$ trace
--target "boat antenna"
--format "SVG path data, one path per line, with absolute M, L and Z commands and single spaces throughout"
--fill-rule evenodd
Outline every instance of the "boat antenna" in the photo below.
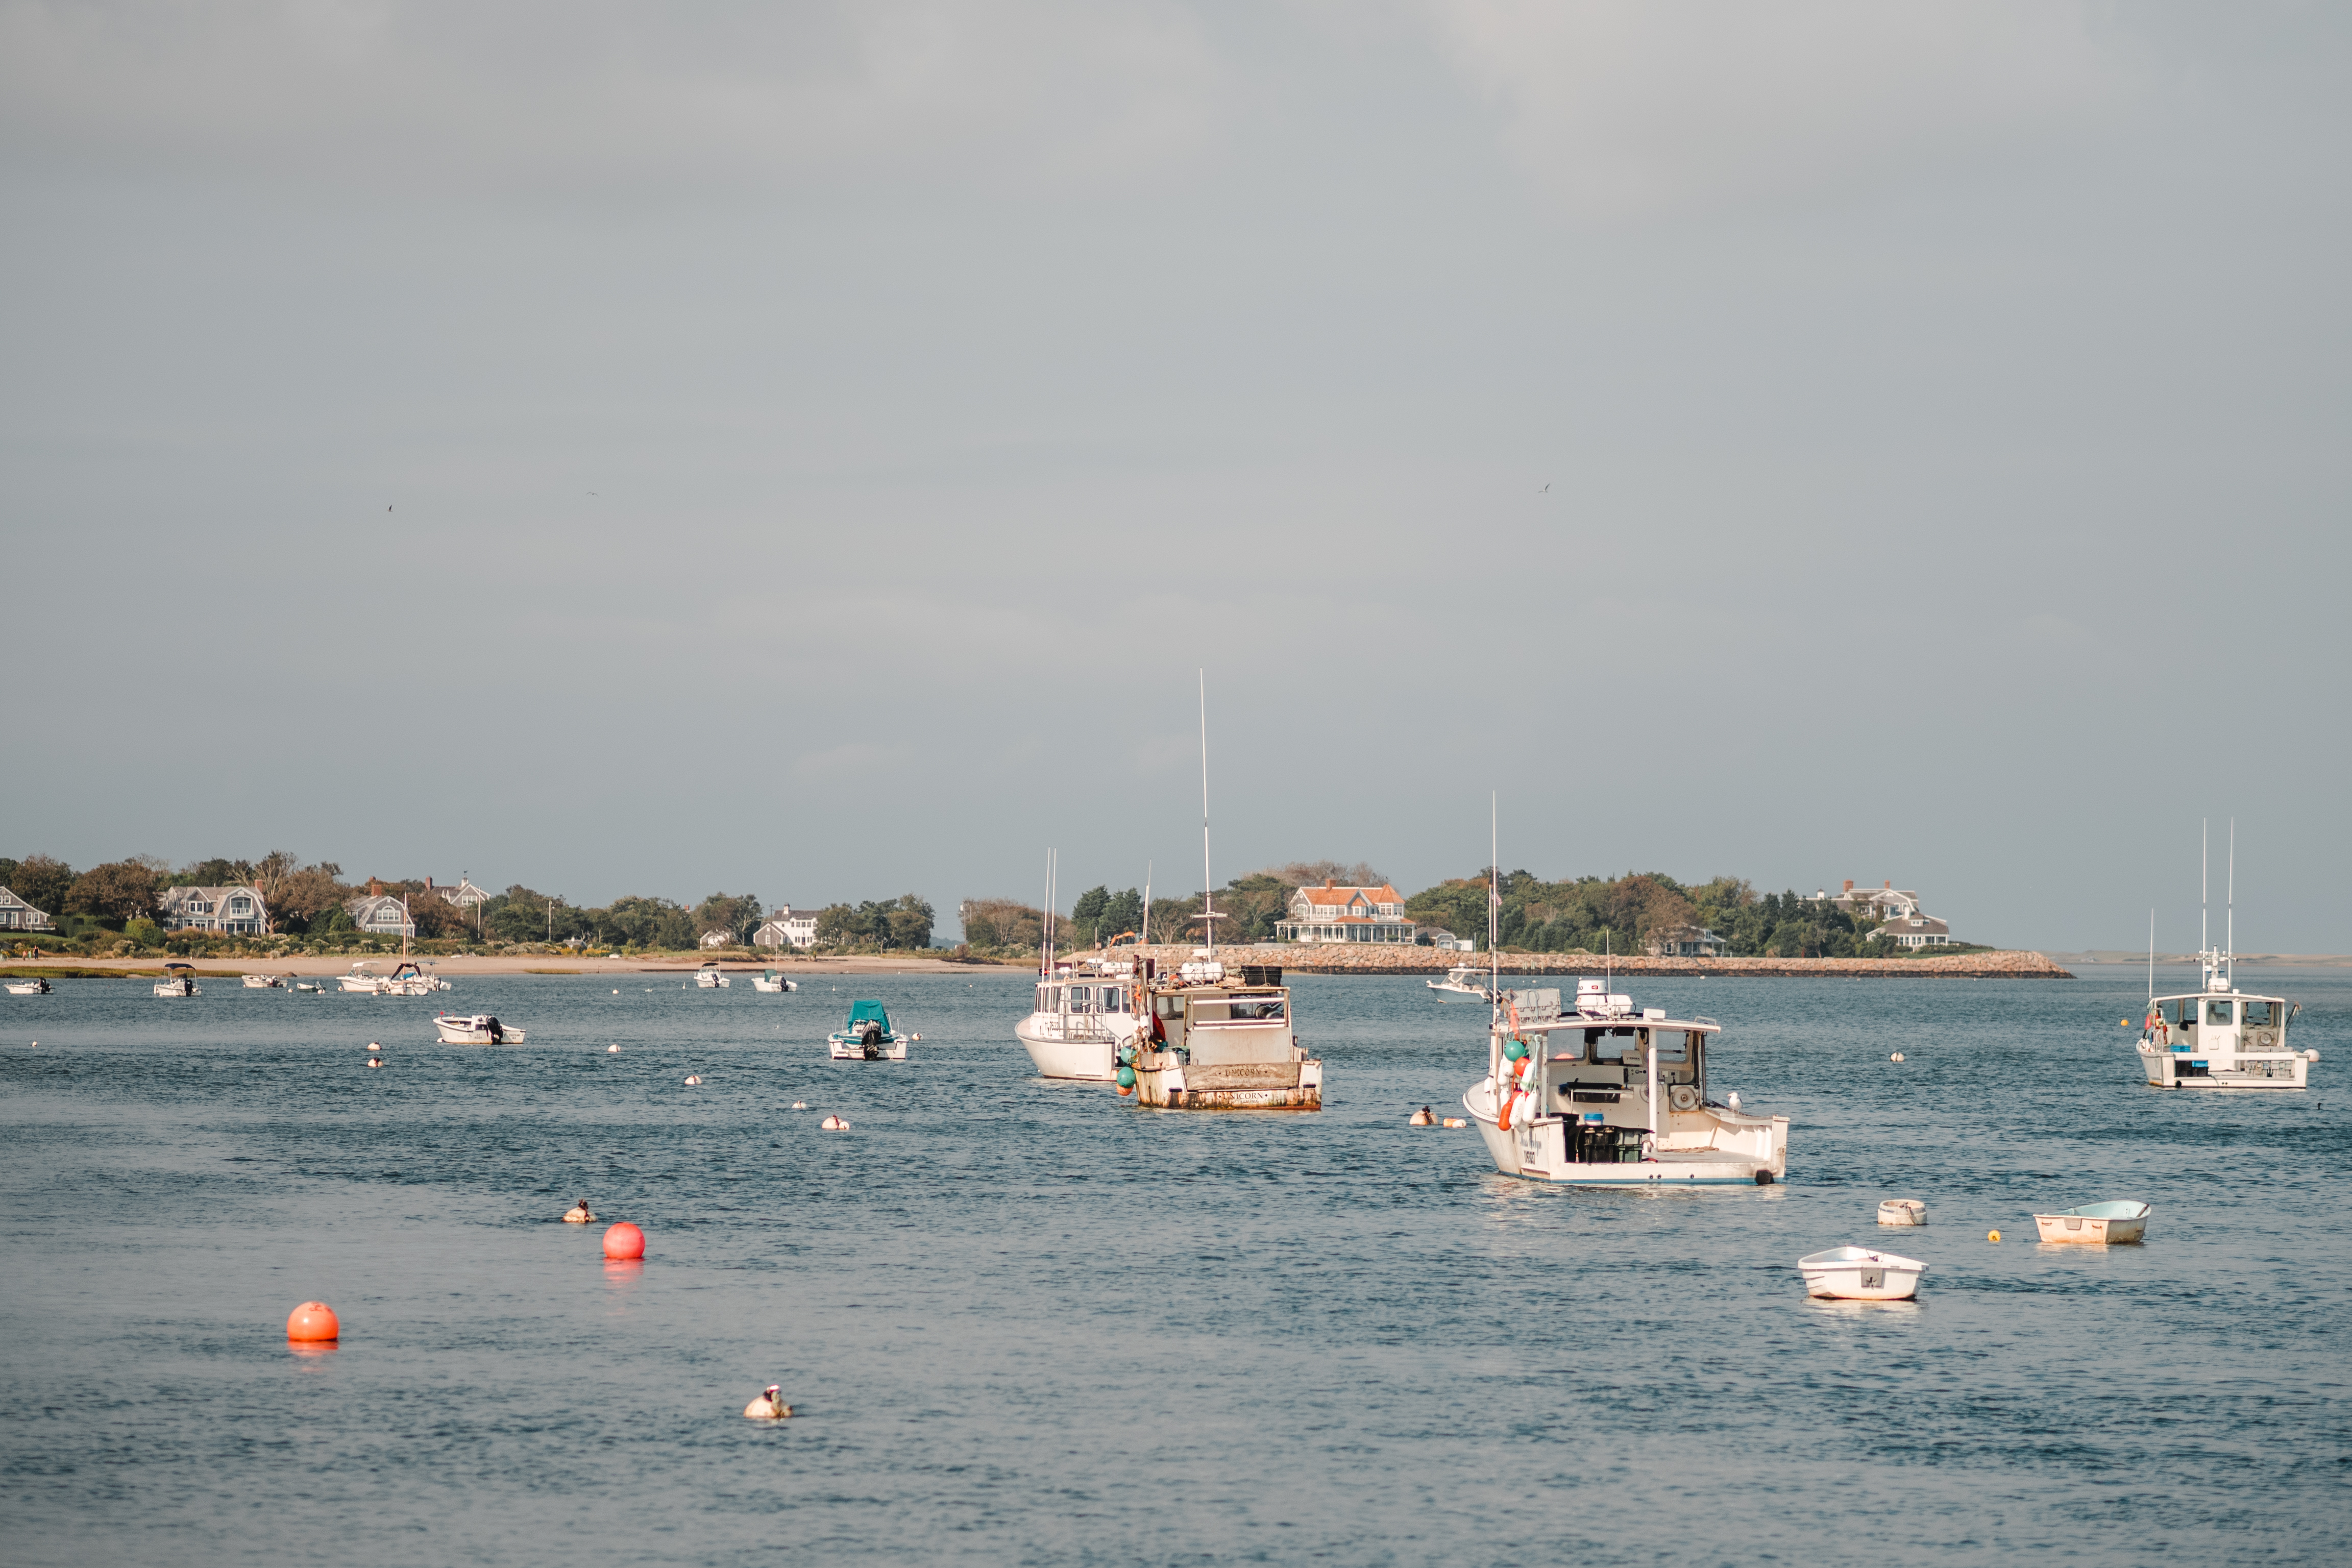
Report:
M 2149 941 L 2147 968 L 2147 988 L 2149 1004 L 2153 1005 L 2153 965 L 2155 948 L 2155 910 L 2150 909 Z
M 2233 970 L 2234 961 L 2234 817 L 2229 823 L 2229 851 L 2225 911 L 2225 959 Z M 2232 974 L 2230 979 L 2233 990 L 2234 983 Z
M 1144 890 L 1141 930 L 1139 933 L 1139 946 L 1149 947 L 1149 927 L 1151 896 L 1153 861 L 1147 859 L 1147 878 Z
M 1041 921 L 1041 975 L 1050 981 L 1052 973 L 1053 913 L 1054 899 L 1054 850 L 1049 847 L 1046 857 L 1047 883 L 1045 907 Z
M 2209 819 L 2200 819 L 2200 956 L 2204 973 L 2204 989 L 2210 989 L 2211 967 L 2208 929 L 2209 884 Z
M 1490 792 L 1490 887 L 1489 908 L 1490 1003 L 1495 1019 L 1500 1019 L 1499 958 L 1497 950 L 1499 909 L 1498 792 Z
M 1205 670 L 1202 668 L 1198 672 L 1200 686 L 1200 725 L 1203 810 L 1203 922 L 1205 926 L 1208 952 L 1213 957 L 1215 947 L 1215 914 L 1213 908 L 1213 884 L 1210 868 L 1210 821 L 1208 758 L 1205 726 Z

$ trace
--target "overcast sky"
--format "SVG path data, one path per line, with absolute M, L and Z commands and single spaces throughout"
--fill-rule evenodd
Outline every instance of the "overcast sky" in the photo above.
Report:
M 1409 889 L 1483 866 L 1496 791 L 1504 863 L 1550 877 L 1643 868 L 1801 889 L 1894 879 L 1972 940 L 2073 948 L 2195 943 L 2199 819 L 2238 821 L 2242 949 L 2352 952 L 2346 741 L 2352 11 L 2327 4 L 2068 4 L 2062 0 L 858 1 L 836 4 L 0 1 L 0 516 L 10 702 L 0 854 L 328 857 L 349 873 L 522 882 L 583 901 L 752 890 L 772 903 L 921 895 L 1041 897 L 1045 849 L 1060 848 L 1063 887 L 1201 884 L 1196 668 L 1207 679 L 1216 879 L 1292 858 L 1367 858 Z

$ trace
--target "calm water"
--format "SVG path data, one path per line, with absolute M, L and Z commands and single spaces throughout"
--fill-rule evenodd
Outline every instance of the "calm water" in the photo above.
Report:
M 2305 1004 L 2297 1043 L 2320 1048 L 2316 1091 L 2261 1099 L 2147 1091 L 2117 1022 L 2142 995 L 2137 971 L 2066 983 L 1680 981 L 1633 985 L 1637 1001 L 1721 1018 L 1713 1088 L 1793 1119 L 1790 1183 L 1775 1189 L 1622 1194 L 1546 1191 L 1496 1177 L 1474 1132 L 1408 1130 L 1413 1106 L 1449 1110 L 1481 1064 L 1479 1009 L 1433 1005 L 1418 981 L 1299 979 L 1301 1033 L 1328 1061 L 1327 1110 L 1292 1117 L 1138 1114 L 1103 1089 L 1041 1084 L 1008 1033 L 1030 989 L 1020 974 L 862 982 L 924 1039 L 908 1065 L 828 1063 L 820 1040 L 852 999 L 823 978 L 792 997 L 551 976 L 469 981 L 437 1002 L 247 992 L 215 981 L 194 1002 L 152 1000 L 143 983 L 63 982 L 49 998 L 1 997 L 0 1559 L 9 1563 L 227 1562 L 1422 1563 L 2314 1562 L 2352 1555 L 2352 1248 L 2338 1220 L 2352 1155 L 2352 981 L 2337 971 L 2267 981 Z M 1790 1266 L 1805 1251 L 1882 1236 L 1871 1220 L 1884 1196 L 1924 1198 L 1930 1227 L 1885 1236 L 1932 1264 L 1920 1304 L 1864 1309 L 1808 1301 Z M 2145 1247 L 2040 1248 L 2030 1211 L 2119 1196 L 2157 1205 Z M 530 1031 L 525 1047 L 440 1047 L 427 1020 L 438 1005 L 486 1008 Z M 556 1222 L 578 1194 L 651 1236 L 644 1266 L 606 1266 L 593 1227 Z M 289 1354 L 282 1321 L 307 1296 L 338 1308 L 345 1339 L 331 1355 Z M 737 1415 L 772 1380 L 802 1414 L 772 1429 Z

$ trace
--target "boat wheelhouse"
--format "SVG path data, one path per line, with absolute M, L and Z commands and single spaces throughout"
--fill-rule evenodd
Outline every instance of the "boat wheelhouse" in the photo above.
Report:
M 404 960 L 391 975 L 379 983 L 379 994 L 392 995 L 423 995 L 453 988 L 449 983 L 425 971 L 417 963 Z
M 1297 1043 L 1289 992 L 1279 966 L 1227 965 L 1203 953 L 1196 961 L 1181 964 L 1174 975 L 1154 974 L 1148 964 L 1143 986 L 1148 1032 L 1120 1049 L 1121 1061 L 1120 1092 L 1132 1089 L 1139 1105 L 1155 1109 L 1319 1110 L 1323 1065 Z
M 1118 1069 L 1120 1048 L 1134 1046 L 1145 1021 L 1136 981 L 1137 966 L 1133 960 L 1081 960 L 1038 977 L 1034 1012 L 1015 1025 L 1014 1033 L 1043 1078 L 1108 1083 Z
M 1503 993 L 1490 1028 L 1489 1072 L 1462 1097 L 1500 1173 L 1557 1184 L 1595 1186 L 1769 1184 L 1785 1175 L 1789 1119 L 1754 1115 L 1707 1098 L 1707 1053 L 1722 1026 L 1711 1017 L 1670 1018 L 1663 1009 L 1634 1009 L 1629 996 L 1611 993 L 1604 980 L 1580 980 L 1574 1010 L 1563 1010 L 1556 988 Z

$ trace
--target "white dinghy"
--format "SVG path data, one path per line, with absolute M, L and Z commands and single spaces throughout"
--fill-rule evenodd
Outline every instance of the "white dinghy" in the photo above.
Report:
M 2121 1201 L 2087 1205 L 2053 1214 L 2034 1214 L 2041 1242 L 2051 1244 L 2095 1245 L 2127 1245 L 2143 1241 L 2152 1205 L 2143 1202 Z
M 7 982 L 6 988 L 9 994 L 18 995 L 48 994 L 53 988 L 45 977 L 35 977 L 27 980 Z
M 470 1045 L 486 1045 L 523 1042 L 525 1036 L 521 1029 L 504 1026 L 497 1017 L 488 1015 L 457 1016 L 445 1014 L 436 1016 L 435 1022 L 442 1043 Z
M 1845 1246 L 1800 1258 L 1798 1266 L 1804 1278 L 1811 1295 L 1827 1299 L 1888 1301 L 1912 1300 L 1916 1295 L 1919 1278 L 1927 1266 L 1922 1262 L 1860 1247 Z
M 243 987 L 250 989 L 283 989 L 286 983 L 284 977 L 260 973 L 249 973 L 241 976 Z

